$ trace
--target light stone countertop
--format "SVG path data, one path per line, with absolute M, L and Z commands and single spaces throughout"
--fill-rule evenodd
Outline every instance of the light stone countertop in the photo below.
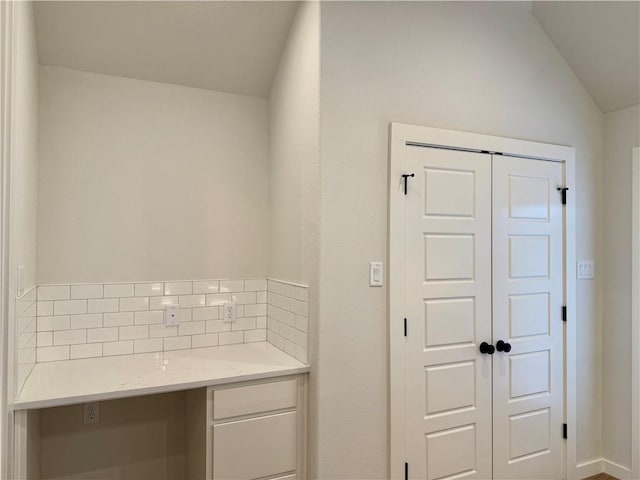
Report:
M 35 409 L 190 389 L 208 386 L 289 375 L 308 372 L 311 368 L 266 342 L 150 353 L 50 362 L 36 364 L 25 384 L 19 397 L 14 403 L 14 410 Z

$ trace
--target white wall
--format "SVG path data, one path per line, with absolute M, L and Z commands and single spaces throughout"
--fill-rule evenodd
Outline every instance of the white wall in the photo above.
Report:
M 631 263 L 632 233 L 631 229 L 632 207 L 632 148 L 640 145 L 640 106 L 605 113 L 605 130 L 604 145 L 605 149 L 604 190 L 604 244 L 603 273 L 605 280 L 604 288 L 603 345 L 603 458 L 627 468 L 631 468 L 631 353 L 632 349 L 631 320 Z
M 268 152 L 267 103 L 264 99 L 49 67 L 40 67 L 40 168 L 38 222 L 38 284 L 205 278 L 265 277 L 267 270 L 268 234 Z
M 321 223 L 320 308 L 317 357 L 313 366 L 317 391 L 311 408 L 315 409 L 317 442 L 311 452 L 312 476 L 319 478 L 385 478 L 388 474 L 388 347 L 387 304 L 385 290 L 368 288 L 368 261 L 387 259 L 387 207 L 388 125 L 394 121 L 575 146 L 577 158 L 577 185 L 570 185 L 577 193 L 578 258 L 598 260 L 603 116 L 530 13 L 527 3 L 385 2 L 322 3 L 321 152 Z M 600 457 L 601 370 L 600 366 L 599 281 L 578 284 L 578 457 L 581 462 Z

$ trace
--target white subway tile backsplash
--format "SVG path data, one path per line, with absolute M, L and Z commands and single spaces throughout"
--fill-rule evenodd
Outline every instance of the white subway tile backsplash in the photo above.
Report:
M 112 298 L 108 299 L 96 299 L 88 300 L 88 313 L 104 313 L 117 312 L 119 307 L 118 300 L 117 298 Z
M 104 285 L 104 298 L 112 298 L 131 297 L 135 296 L 134 284 L 128 284 L 124 283 L 122 284 L 110 284 Z
M 217 346 L 219 341 L 218 334 L 214 334 L 192 335 L 192 348 L 196 348 Z
M 54 285 L 52 286 L 48 286 L 38 287 L 37 296 L 37 301 L 54 300 L 63 300 L 70 299 L 70 285 Z
M 118 313 L 105 313 L 103 317 L 103 327 L 109 327 L 124 326 L 133 325 L 134 321 L 134 312 L 120 312 Z
M 197 281 L 193 282 L 193 294 L 206 294 L 219 293 L 219 281 L 215 280 L 209 281 Z
M 108 342 L 102 344 L 103 346 L 103 356 L 125 355 L 133 353 L 133 340 L 126 341 Z
M 119 340 L 130 340 L 135 339 L 148 338 L 148 325 L 140 325 L 138 326 L 133 326 L 119 327 Z
M 102 356 L 103 343 L 92 343 L 90 344 L 83 344 L 71 345 L 70 350 L 70 359 L 76 359 L 98 357 Z
M 164 322 L 164 311 L 139 311 L 135 313 L 135 318 L 134 322 L 136 325 L 160 324 Z
M 55 331 L 53 334 L 53 341 L 54 345 L 70 345 L 75 344 L 86 343 L 87 339 L 86 330 L 82 329 L 77 330 L 65 330 Z
M 119 298 L 119 305 L 120 311 L 140 311 L 149 309 L 149 297 L 136 297 L 132 298 Z
M 108 328 L 103 328 L 87 329 L 87 343 L 99 343 L 115 341 L 119 340 L 119 332 L 117 327 L 106 327 Z
M 172 350 L 187 349 L 191 348 L 191 336 L 183 336 L 181 337 L 166 337 L 163 339 L 164 345 L 164 350 Z
M 163 350 L 163 338 L 152 338 L 150 339 L 146 339 L 134 340 L 134 353 L 143 353 L 161 351 Z
M 191 295 L 193 292 L 192 286 L 192 282 L 168 282 L 164 284 L 164 295 Z
M 54 315 L 82 314 L 87 313 L 87 300 L 55 300 L 54 303 Z
M 279 281 L 259 279 L 239 280 L 208 280 L 43 286 L 33 289 L 31 303 L 21 303 L 19 312 L 25 312 L 16 322 L 17 340 L 22 349 L 17 355 L 25 361 L 31 356 L 30 362 L 59 360 L 217 346 L 248 342 L 269 341 L 281 349 L 306 360 L 308 323 L 307 288 Z M 180 304 L 180 326 L 164 326 L 164 311 L 167 304 Z M 221 321 L 221 307 L 226 302 L 235 302 L 237 321 L 230 323 Z M 28 375 L 28 370 L 23 370 L 22 376 Z
M 159 296 L 164 295 L 164 287 L 163 283 L 135 283 L 135 297 L 142 297 Z
M 88 299 L 103 298 L 103 285 L 99 284 L 94 285 L 72 285 L 70 293 L 71 295 L 71 299 Z
M 99 313 L 96 314 L 70 315 L 70 329 L 95 328 L 102 327 L 103 315 Z

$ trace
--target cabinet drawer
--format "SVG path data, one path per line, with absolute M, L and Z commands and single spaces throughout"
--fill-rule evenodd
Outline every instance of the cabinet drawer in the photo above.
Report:
M 253 479 L 291 472 L 296 469 L 296 412 L 283 413 L 213 425 L 213 480 Z
M 272 382 L 218 390 L 214 390 L 213 413 L 214 419 L 219 419 L 252 414 L 274 410 L 296 407 L 297 383 L 295 379 L 290 380 Z

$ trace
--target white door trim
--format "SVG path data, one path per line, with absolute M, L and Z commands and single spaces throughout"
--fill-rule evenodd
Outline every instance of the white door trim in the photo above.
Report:
M 571 147 L 457 131 L 397 123 L 390 124 L 389 203 L 389 250 L 388 257 L 389 273 L 390 393 L 390 478 L 404 479 L 405 445 L 405 389 L 406 370 L 404 349 L 403 312 L 404 244 L 403 237 L 405 217 L 401 174 L 405 174 L 406 144 L 412 144 L 477 151 L 498 152 L 510 155 L 564 162 L 566 183 L 568 187 L 564 229 L 565 251 L 565 300 L 568 310 L 566 329 L 565 364 L 565 420 L 568 424 L 568 437 L 565 454 L 565 477 L 570 480 L 577 480 L 576 423 L 576 254 L 575 250 L 576 230 L 575 199 L 575 149 Z
M 632 195 L 632 443 L 632 478 L 640 478 L 640 403 L 637 399 L 640 399 L 640 147 L 634 147 L 632 151 L 632 176 L 633 180 Z

